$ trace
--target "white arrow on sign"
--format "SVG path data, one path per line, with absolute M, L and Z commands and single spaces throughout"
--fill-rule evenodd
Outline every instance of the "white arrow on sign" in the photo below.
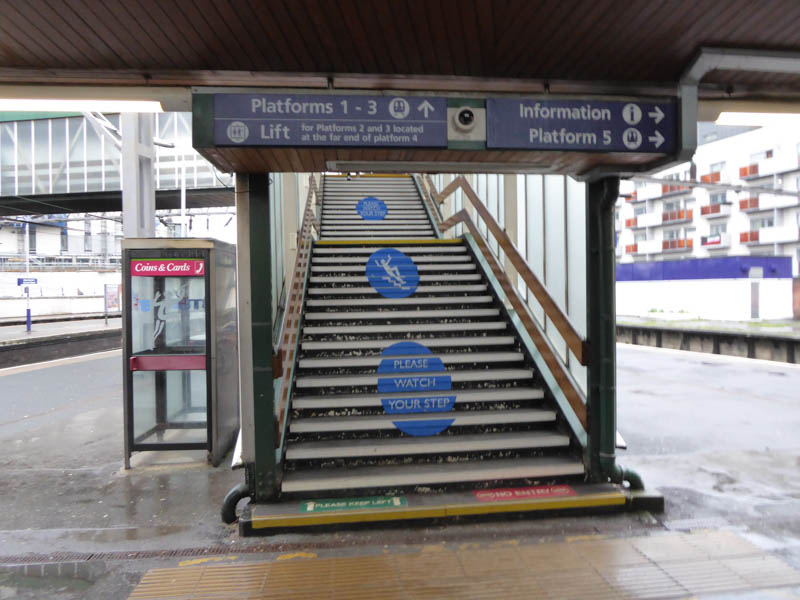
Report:
M 423 111 L 424 117 L 428 119 L 429 112 L 435 111 L 435 107 L 426 100 L 418 106 L 418 111 Z
M 654 111 L 648 112 L 648 116 L 654 119 L 656 124 L 660 123 L 663 119 L 665 115 L 661 109 L 657 106 L 655 106 Z
M 653 142 L 656 148 L 659 148 L 665 140 L 665 139 L 662 135 L 658 130 L 656 130 L 655 135 L 647 137 L 649 141 Z

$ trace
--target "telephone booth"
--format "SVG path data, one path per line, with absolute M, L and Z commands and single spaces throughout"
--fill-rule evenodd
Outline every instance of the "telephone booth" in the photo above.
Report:
M 214 240 L 194 239 L 126 239 L 123 243 L 123 326 L 125 465 L 129 469 L 131 454 L 138 451 L 169 450 L 207 450 L 210 463 L 219 464 L 236 439 L 239 425 L 236 287 L 235 273 L 236 259 L 235 246 Z

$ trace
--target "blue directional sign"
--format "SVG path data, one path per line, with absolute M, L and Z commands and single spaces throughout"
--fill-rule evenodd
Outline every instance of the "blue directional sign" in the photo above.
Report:
M 447 102 L 445 98 L 410 96 L 259 94 L 214 94 L 214 143 L 219 146 L 347 147 L 447 148 Z
M 370 284 L 378 293 L 387 298 L 401 298 L 411 296 L 416 290 L 420 279 L 417 267 L 411 258 L 402 252 L 394 248 L 382 248 L 370 255 L 365 268 L 365 274 Z
M 401 397 L 381 398 L 386 414 L 410 415 L 451 412 L 455 405 L 456 395 L 443 395 L 426 393 L 433 391 L 446 391 L 451 389 L 451 377 L 447 375 L 432 375 L 444 372 L 445 368 L 441 358 L 433 356 L 430 349 L 423 345 L 415 342 L 398 342 L 385 349 L 381 354 L 382 359 L 378 368 L 378 374 L 384 376 L 378 378 L 378 389 L 381 393 L 404 392 L 408 394 Z M 392 423 L 396 428 L 409 435 L 416 436 L 437 435 L 454 423 L 454 418 L 442 418 L 438 414 L 430 418 L 407 420 L 400 418 Z
M 17 278 L 17 284 L 18 286 L 29 285 L 36 285 L 38 281 L 37 278 Z
M 514 98 L 489 98 L 486 103 L 487 123 L 487 148 L 558 151 L 586 151 L 640 153 L 672 153 L 676 150 L 677 132 L 676 106 L 673 101 L 629 100 L 612 101 L 585 99 L 581 100 Z
M 370 196 L 362 199 L 357 203 L 356 208 L 357 213 L 365 220 L 383 220 L 388 212 L 388 209 L 385 202 L 375 197 Z

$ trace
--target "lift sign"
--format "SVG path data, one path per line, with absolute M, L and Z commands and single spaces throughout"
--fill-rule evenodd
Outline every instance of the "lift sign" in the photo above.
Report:
M 417 267 L 411 258 L 402 252 L 394 248 L 382 248 L 373 253 L 369 258 L 366 265 L 366 276 L 371 286 L 381 295 L 387 298 L 403 298 L 412 295 L 417 289 L 420 279 Z
M 205 276 L 205 261 L 201 259 L 137 259 L 131 261 L 131 276 L 164 277 L 195 276 Z
M 447 429 L 454 422 L 454 418 L 423 418 L 423 414 L 451 412 L 454 407 L 456 396 L 425 393 L 431 391 L 446 391 L 451 389 L 451 377 L 447 375 L 429 375 L 446 371 L 441 358 L 433 356 L 430 349 L 416 342 L 399 342 L 388 347 L 381 354 L 382 359 L 378 368 L 378 375 L 392 375 L 378 378 L 378 390 L 382 393 L 400 393 L 400 395 L 380 399 L 386 414 L 413 415 L 413 419 L 393 421 L 394 426 L 404 433 L 414 436 L 423 436 L 436 435 Z
M 383 220 L 387 214 L 388 210 L 385 202 L 375 197 L 365 197 L 357 203 L 356 208 L 357 213 L 365 220 L 372 221 Z

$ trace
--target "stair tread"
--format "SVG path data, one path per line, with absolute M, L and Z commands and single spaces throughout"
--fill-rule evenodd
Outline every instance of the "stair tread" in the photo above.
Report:
M 458 330 L 462 331 L 491 330 L 497 330 L 506 329 L 508 325 L 505 321 L 490 321 L 482 322 L 467 322 L 439 323 L 434 322 L 426 323 L 388 324 L 319 326 L 313 325 L 307 325 L 303 327 L 303 333 L 319 335 L 320 334 L 346 334 L 392 332 L 414 332 Z
M 462 244 L 426 244 L 418 246 L 397 246 L 393 248 L 407 254 L 424 253 L 422 254 L 440 253 L 466 253 L 466 247 Z M 313 255 L 336 254 L 371 254 L 378 250 L 387 246 L 357 246 L 353 247 L 339 246 L 332 247 L 326 246 L 321 247 L 315 246 L 313 250 Z
M 424 438 L 386 438 L 298 442 L 292 443 L 287 447 L 286 458 L 290 460 L 382 456 L 455 452 L 485 451 L 509 449 L 526 449 L 569 446 L 569 436 L 548 431 L 525 431 L 520 432 L 485 433 L 462 435 L 432 436 Z
M 416 293 L 437 292 L 460 292 L 485 291 L 488 287 L 484 284 L 468 284 L 466 285 L 421 285 L 417 287 Z M 309 287 L 307 292 L 311 295 L 339 295 L 368 294 L 373 295 L 378 293 L 376 289 L 371 287 L 327 288 L 319 288 Z
M 452 264 L 457 263 L 472 262 L 472 258 L 467 255 L 416 255 L 413 260 L 419 266 L 424 263 L 443 263 Z M 312 258 L 312 265 L 325 264 L 351 264 L 366 265 L 369 258 L 368 256 L 348 256 L 346 257 L 316 257 Z
M 457 370 L 416 373 L 390 374 L 380 374 L 375 373 L 365 374 L 321 375 L 297 375 L 296 384 L 298 388 L 307 387 L 368 385 L 377 386 L 379 378 L 394 378 L 418 376 L 419 377 L 450 376 L 452 382 L 491 381 L 497 380 L 528 379 L 533 378 L 533 370 L 524 368 L 506 368 L 502 369 Z M 408 394 L 420 393 L 420 390 L 409 390 Z
M 584 474 L 582 461 L 566 457 L 543 457 L 537 458 L 514 459 L 432 464 L 392 465 L 376 467 L 371 466 L 342 470 L 306 470 L 285 472 L 282 484 L 282 492 L 296 492 L 326 490 L 342 490 L 358 488 L 382 488 L 417 485 L 431 485 L 451 483 L 521 479 L 533 479 Z
M 512 336 L 474 336 L 470 337 L 456 337 L 384 339 L 349 340 L 302 342 L 302 350 L 336 350 L 359 349 L 374 349 L 378 350 L 400 342 L 416 341 L 430 348 L 446 346 L 455 348 L 462 347 L 487 346 L 491 345 L 500 346 L 513 344 L 516 339 Z
M 290 432 L 297 433 L 337 432 L 396 429 L 395 422 L 409 423 L 436 420 L 453 420 L 451 427 L 482 425 L 492 425 L 551 422 L 555 421 L 555 411 L 548 409 L 515 409 L 509 410 L 457 411 L 442 413 L 406 414 L 390 414 L 359 416 L 302 417 L 293 419 L 290 424 Z
M 293 401 L 292 407 L 298 410 L 313 410 L 331 408 L 382 407 L 382 399 L 403 398 L 409 395 L 404 392 L 396 392 L 394 393 L 372 394 L 330 394 L 314 396 L 296 396 Z M 518 386 L 517 387 L 455 390 L 439 393 L 456 396 L 455 404 L 486 402 L 498 402 L 518 400 L 535 400 L 544 398 L 544 392 L 540 387 Z
M 462 318 L 478 316 L 498 316 L 501 310 L 494 308 L 480 308 L 482 309 L 410 310 L 355 311 L 339 312 L 307 312 L 305 316 L 306 321 L 368 319 L 427 318 Z
M 416 264 L 417 268 L 419 272 L 430 271 L 475 271 L 478 267 L 473 263 L 449 264 L 434 263 L 432 264 Z M 346 266 L 342 265 L 322 266 L 312 265 L 311 270 L 312 273 L 325 273 L 329 272 L 334 273 L 359 272 L 363 273 L 365 269 L 365 265 Z
M 493 302 L 493 297 L 485 295 L 468 295 L 466 296 L 439 296 L 396 298 L 392 299 L 388 298 L 357 298 L 348 300 L 348 306 L 392 306 L 415 305 L 455 304 L 483 304 Z M 309 298 L 307 301 L 307 307 L 341 307 L 342 301 L 338 299 L 317 299 Z
M 391 355 L 392 360 L 417 359 L 415 360 L 436 358 L 441 360 L 444 365 L 453 364 L 503 362 L 518 362 L 523 360 L 524 356 L 521 352 L 476 352 L 415 355 Z M 377 366 L 387 357 L 377 356 L 318 358 L 301 358 L 298 364 L 299 368 L 337 368 L 369 366 Z

